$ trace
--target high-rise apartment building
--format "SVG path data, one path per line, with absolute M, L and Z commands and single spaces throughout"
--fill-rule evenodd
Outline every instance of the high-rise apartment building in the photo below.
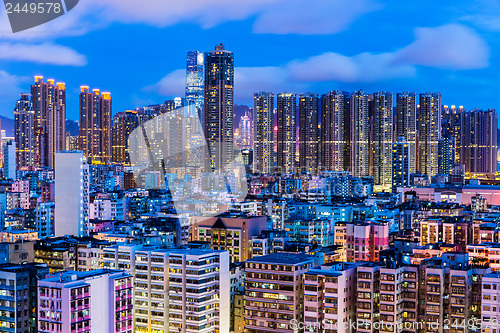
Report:
M 410 144 L 407 142 L 405 142 L 405 137 L 398 137 L 398 141 L 392 145 L 392 183 L 393 191 L 396 191 L 397 187 L 406 187 L 410 186 L 410 171 L 411 159 L 415 160 L 415 156 L 410 156 Z
M 55 177 L 55 211 L 54 230 L 56 236 L 75 235 L 83 236 L 88 234 L 89 208 L 89 167 L 82 152 L 78 151 L 64 151 L 56 154 Z
M 466 111 L 462 106 L 456 107 L 455 105 L 451 105 L 451 107 L 444 105 L 442 113 L 442 138 L 453 138 L 455 142 L 454 143 L 454 150 L 455 154 L 453 164 L 462 164 L 460 161 L 461 134 L 461 117 L 462 113 Z
M 390 331 L 391 327 L 398 327 L 397 332 L 419 332 L 418 327 L 419 303 L 418 292 L 419 282 L 418 267 L 407 265 L 408 266 L 390 267 L 381 267 L 379 278 L 379 319 L 382 329 L 379 331 Z
M 99 89 L 94 89 L 91 93 L 88 86 L 81 86 L 80 101 L 79 123 L 80 127 L 79 131 L 79 145 L 85 156 L 89 162 L 96 161 L 107 163 L 111 162 L 111 154 L 112 106 L 112 99 L 110 93 L 104 92 L 101 94 Z
M 439 158 L 438 165 L 438 173 L 447 175 L 450 174 L 455 164 L 455 138 L 450 136 L 446 136 L 439 140 L 438 147 L 438 154 Z
M 410 161 L 410 173 L 416 173 L 417 137 L 417 108 L 416 93 L 407 92 L 397 93 L 396 108 L 396 137 L 403 136 L 409 145 L 410 155 L 413 157 Z
M 51 78 L 47 82 L 43 82 L 43 76 L 35 76 L 35 81 L 31 88 L 31 96 L 34 113 L 34 122 L 35 140 L 34 144 L 35 150 L 35 166 L 46 166 L 53 169 L 55 161 L 55 153 L 60 150 L 64 150 L 66 145 L 66 88 L 64 83 L 56 83 Z
M 235 157 L 233 141 L 234 95 L 234 57 L 233 53 L 225 49 L 224 44 L 216 45 L 215 50 L 205 53 L 205 64 L 204 109 L 204 131 L 205 137 L 208 147 L 208 166 L 213 170 L 229 170 Z
M 38 332 L 66 332 L 71 333 L 84 332 L 95 333 L 99 332 L 132 333 L 133 329 L 132 323 L 133 291 L 132 276 L 124 271 L 100 269 L 87 272 L 66 271 L 57 273 L 52 276 L 38 282 L 38 307 L 36 311 L 38 315 Z
M 427 259 L 421 262 L 419 271 L 420 277 L 419 293 L 420 307 L 421 310 L 419 318 L 427 327 L 425 327 L 428 331 L 432 330 L 436 332 L 445 332 L 446 322 L 453 323 L 467 323 L 471 316 L 472 305 L 471 302 L 472 285 L 473 283 L 472 279 L 475 269 L 469 265 L 467 253 L 443 253 L 442 257 Z M 460 326 L 451 324 L 456 332 L 464 332 L 468 330 L 459 328 Z
M 372 157 L 371 174 L 373 175 L 375 188 L 382 190 L 390 190 L 392 185 L 392 153 L 393 131 L 393 94 L 386 92 L 379 92 L 373 94 L 371 102 L 372 114 L 372 134 L 371 143 Z
M 438 162 L 439 158 L 438 151 L 438 145 L 441 138 L 441 93 L 420 93 L 420 102 L 418 110 L 418 148 L 417 157 L 418 155 L 417 169 L 419 172 L 429 176 L 435 176 L 438 172 Z
M 130 164 L 130 160 L 128 143 L 128 139 L 130 134 L 133 130 L 139 126 L 139 118 L 136 111 L 128 111 L 124 112 L 120 112 L 114 115 L 113 119 L 112 132 L 112 161 L 123 164 Z
M 276 332 L 289 333 L 298 332 L 297 327 L 304 322 L 303 316 L 304 292 L 304 275 L 313 265 L 313 257 L 305 254 L 276 253 L 254 258 L 245 261 L 245 332 L 252 333 Z
M 292 173 L 296 171 L 296 124 L 297 102 L 297 97 L 295 93 L 282 93 L 277 95 L 277 124 L 278 128 L 277 139 L 277 168 L 279 173 Z
M 134 332 L 142 333 L 151 332 L 179 332 L 192 333 L 199 332 L 216 333 L 229 333 L 230 321 L 230 277 L 228 252 L 196 249 L 170 250 L 137 245 L 116 246 L 103 249 L 103 267 L 108 268 L 118 268 L 127 270 L 134 278 Z
M 477 110 L 462 112 L 461 116 L 460 133 L 461 140 L 460 147 L 460 162 L 465 165 L 465 171 L 472 173 L 494 173 L 497 169 L 496 159 L 497 153 L 497 117 L 496 110 L 492 109 L 486 110 Z
M 321 129 L 321 163 L 324 170 L 339 171 L 348 170 L 350 160 L 344 157 L 348 151 L 347 143 L 350 141 L 347 137 L 348 132 L 346 126 L 346 108 L 350 108 L 349 98 L 349 94 L 339 91 L 332 91 L 322 96 L 321 103 L 321 112 L 322 116 Z
M 357 317 L 360 322 L 361 320 L 361 325 L 357 327 L 357 332 L 364 332 L 368 333 L 377 332 L 375 328 L 379 320 L 380 288 L 380 271 L 381 265 L 377 263 L 368 262 L 356 266 L 356 287 L 357 295 L 355 298 L 357 299 L 356 306 Z
M 318 95 L 314 93 L 307 93 L 299 95 L 299 168 L 300 172 L 305 171 L 309 172 L 313 174 L 317 174 L 320 162 L 319 147 L 320 133 L 319 124 L 319 117 L 320 99 Z
M 188 107 L 194 106 L 196 108 L 199 119 L 203 122 L 204 118 L 203 116 L 204 96 L 204 56 L 202 52 L 198 51 L 188 51 L 187 54 L 186 81 L 186 89 L 185 93 L 186 103 Z
M 333 332 L 346 333 L 351 332 L 351 324 L 356 322 L 356 264 L 343 262 L 334 262 L 310 269 L 304 275 L 304 326 L 313 328 L 312 332 Z
M 15 116 L 15 130 L 16 152 L 17 167 L 19 168 L 27 166 L 35 166 L 36 160 L 35 155 L 37 152 L 35 145 L 35 114 L 30 94 L 21 94 L 20 98 L 16 103 L 14 112 Z
M 370 175 L 369 164 L 369 134 L 370 130 L 369 117 L 369 96 L 362 91 L 356 91 L 351 94 L 350 103 L 349 114 L 348 118 L 350 123 L 349 127 L 350 131 L 350 142 L 349 146 L 350 158 L 350 168 L 349 170 L 354 177 L 361 177 Z
M 253 172 L 256 173 L 270 174 L 274 165 L 274 157 L 273 150 L 274 142 L 273 138 L 274 110 L 274 94 L 269 92 L 260 92 L 254 94 L 254 131 L 253 154 Z

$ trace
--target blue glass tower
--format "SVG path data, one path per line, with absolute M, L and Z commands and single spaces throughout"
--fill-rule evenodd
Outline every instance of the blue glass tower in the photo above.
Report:
M 185 93 L 186 103 L 189 106 L 195 105 L 199 118 L 203 123 L 204 116 L 203 112 L 204 104 L 204 56 L 202 52 L 198 51 L 188 51 L 187 54 L 186 81 L 186 89 Z

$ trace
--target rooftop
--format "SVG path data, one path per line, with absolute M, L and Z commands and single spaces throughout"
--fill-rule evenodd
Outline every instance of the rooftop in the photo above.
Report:
M 257 257 L 255 258 L 249 259 L 245 262 L 256 263 L 278 264 L 291 265 L 296 265 L 303 264 L 307 262 L 311 262 L 315 259 L 312 256 L 304 254 L 284 253 L 275 253 L 264 256 Z
M 41 281 L 66 283 L 80 281 L 84 280 L 88 278 L 96 277 L 107 274 L 113 274 L 122 273 L 124 276 L 129 274 L 123 271 L 107 269 L 97 269 L 99 270 L 94 270 L 86 272 L 67 271 L 61 272 L 56 273 Z

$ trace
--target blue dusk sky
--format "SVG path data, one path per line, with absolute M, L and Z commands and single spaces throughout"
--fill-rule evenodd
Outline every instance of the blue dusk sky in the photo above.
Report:
M 158 103 L 175 96 L 184 96 L 186 50 L 210 51 L 221 42 L 235 54 L 235 103 L 251 105 L 253 92 L 263 90 L 276 92 L 293 91 L 298 93 L 310 91 L 321 93 L 334 89 L 376 91 L 440 91 L 443 97 L 443 104 L 462 105 L 466 108 L 499 108 L 500 38 L 500 2 L 496 0 L 412 0 L 176 0 L 81 0 L 76 8 L 54 21 L 21 33 L 12 34 L 5 10 L 0 9 L 0 114 L 12 118 L 14 105 L 20 92 L 27 92 L 35 74 L 67 83 L 68 93 L 67 119 L 77 120 L 79 86 L 84 85 L 112 92 L 114 113 L 141 106 Z

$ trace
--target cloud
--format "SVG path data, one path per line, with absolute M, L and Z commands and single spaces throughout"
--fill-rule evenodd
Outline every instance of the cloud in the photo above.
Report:
M 205 28 L 209 28 L 225 22 L 246 19 L 255 16 L 254 31 L 258 33 L 290 34 L 330 34 L 340 32 L 361 16 L 382 7 L 373 0 L 312 0 L 305 5 L 303 0 L 194 0 L 172 1 L 157 0 L 139 1 L 108 0 L 104 2 L 100 0 L 88 0 L 93 6 L 88 7 L 94 9 L 99 8 L 103 19 L 127 23 L 143 23 L 163 27 L 185 22 L 194 22 Z
M 489 63 L 490 48 L 479 34 L 470 28 L 457 24 L 450 24 L 434 28 L 418 28 L 415 30 L 416 40 L 406 47 L 398 51 L 395 58 L 395 63 L 427 66 L 448 69 L 455 69 L 459 70 L 468 69 L 479 69 L 487 67 Z
M 254 31 L 258 33 L 289 34 L 330 34 L 342 31 L 362 15 L 382 7 L 374 0 L 311 0 L 305 5 L 303 0 L 188 0 L 176 1 L 154 0 L 141 1 L 127 0 L 86 0 L 79 3 L 73 10 L 51 22 L 16 34 L 11 33 L 7 16 L 3 10 L 0 14 L 0 39 L 13 39 L 44 40 L 67 36 L 81 35 L 88 31 L 101 28 L 114 22 L 127 23 L 138 23 L 161 27 L 166 27 L 181 23 L 194 23 L 199 25 L 203 28 L 210 28 L 222 23 L 255 17 Z
M 236 100 L 248 99 L 248 98 L 253 92 L 264 91 L 296 91 L 305 89 L 308 85 L 290 80 L 288 69 L 280 67 L 240 67 L 235 69 L 235 96 Z
M 180 69 L 172 72 L 168 74 L 164 77 L 157 83 L 153 85 L 143 88 L 143 91 L 156 93 L 160 95 L 167 96 L 183 96 L 185 92 L 186 70 Z
M 29 82 L 30 78 L 22 76 L 17 76 L 9 73 L 3 70 L 0 70 L 0 87 L 3 87 L 0 90 L 0 114 L 8 117 L 12 118 L 13 111 L 15 106 L 15 101 L 19 99 L 20 93 L 21 92 L 26 90 L 22 88 L 25 82 Z
M 325 53 L 321 55 L 312 57 L 303 61 L 297 60 L 291 62 L 288 66 L 290 73 L 292 79 L 296 81 L 316 81 L 363 82 L 371 82 L 396 78 L 404 78 L 413 77 L 416 73 L 415 68 L 407 65 L 395 66 L 392 63 L 393 55 L 390 53 L 377 54 L 369 53 L 363 53 L 350 57 L 335 53 Z
M 259 67 L 235 67 L 235 99 L 246 99 L 254 92 L 265 90 L 270 91 L 304 91 L 308 89 L 316 82 L 369 83 L 397 79 L 406 79 L 416 77 L 418 66 L 424 66 L 440 68 L 462 70 L 488 67 L 489 48 L 479 35 L 471 29 L 455 24 L 431 28 L 419 28 L 415 30 L 416 40 L 407 46 L 393 52 L 377 53 L 364 52 L 353 56 L 348 56 L 332 52 L 325 53 L 302 60 L 293 60 L 281 66 Z M 185 70 L 179 69 L 168 74 L 156 84 L 145 88 L 146 91 L 154 92 L 166 96 L 180 96 L 184 95 Z
M 4 70 L 0 70 L 0 85 L 3 89 L 0 89 L 0 97 L 18 97 L 20 91 L 22 91 L 20 85 L 25 82 L 30 78 L 22 77 L 10 74 Z
M 164 27 L 185 22 L 193 22 L 199 24 L 204 28 L 208 28 L 224 22 L 245 19 L 262 11 L 271 4 L 278 3 L 282 3 L 286 0 L 241 0 L 237 1 L 231 0 L 192 0 L 174 1 L 156 0 L 140 1 L 108 0 L 104 1 L 98 0 L 86 0 L 92 5 L 89 7 L 94 9 L 98 8 L 101 13 L 103 18 L 113 21 L 128 23 L 143 23 L 160 27 Z
M 5 42 L 0 42 L 0 59 L 5 60 L 25 61 L 32 62 L 55 65 L 78 66 L 86 65 L 87 61 L 85 56 L 68 47 L 57 45 L 52 43 L 34 44 L 25 44 Z
M 380 9 L 381 5 L 372 0 L 320 0 L 310 1 L 306 3 L 302 0 L 292 0 L 286 2 L 272 5 L 258 17 L 254 25 L 254 32 L 259 33 L 288 34 L 317 34 L 322 35 L 338 33 L 344 30 L 360 17 L 367 13 Z
M 106 26 L 110 23 L 96 15 L 87 1 L 80 1 L 80 3 L 72 10 L 66 14 L 54 20 L 27 30 L 16 33 L 12 33 L 11 27 L 7 16 L 6 11 L 0 10 L 0 40 L 37 41 L 53 40 L 61 37 L 72 36 L 80 36 L 85 34 L 90 31 L 98 29 Z

